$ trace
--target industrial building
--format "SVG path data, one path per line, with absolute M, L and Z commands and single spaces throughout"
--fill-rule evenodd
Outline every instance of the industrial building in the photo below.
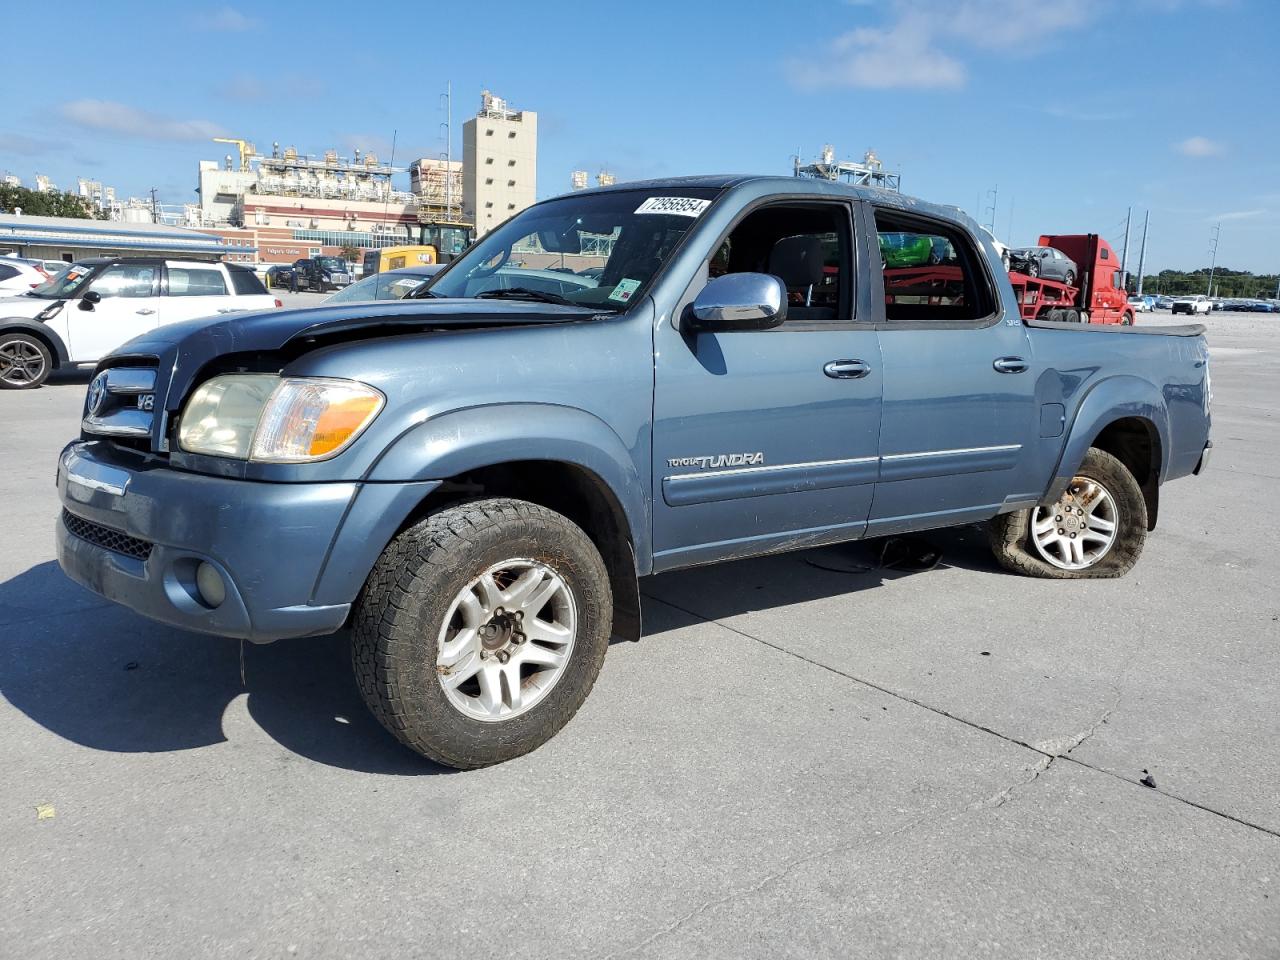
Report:
M 255 261 L 257 250 L 239 238 L 225 238 L 213 233 L 155 223 L 131 223 L 56 217 L 41 217 L 22 214 L 0 214 L 0 253 L 32 258 L 72 262 L 86 257 L 110 255 L 145 255 L 203 256 L 232 260 Z
M 485 90 L 482 94 L 481 110 L 463 125 L 463 216 L 475 225 L 476 236 L 480 236 L 535 202 L 537 166 L 537 115 L 530 111 L 515 111 L 502 99 Z

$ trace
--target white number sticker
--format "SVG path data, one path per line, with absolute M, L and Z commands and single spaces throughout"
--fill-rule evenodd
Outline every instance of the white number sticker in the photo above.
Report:
M 697 218 L 710 204 L 711 200 L 689 197 L 652 197 L 647 199 L 635 210 L 635 214 L 676 215 Z

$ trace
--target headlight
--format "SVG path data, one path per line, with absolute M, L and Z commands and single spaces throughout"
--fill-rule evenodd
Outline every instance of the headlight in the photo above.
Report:
M 357 437 L 377 415 L 385 401 L 380 391 L 356 381 L 315 378 L 282 378 L 267 374 L 235 374 L 215 377 L 200 386 L 188 402 L 179 422 L 179 444 L 184 451 L 264 462 L 294 463 L 322 460 L 336 455 Z

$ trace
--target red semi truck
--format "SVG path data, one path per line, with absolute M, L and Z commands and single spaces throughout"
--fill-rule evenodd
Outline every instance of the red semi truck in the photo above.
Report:
M 1009 274 L 1024 320 L 1038 320 L 1130 325 L 1134 322 L 1134 310 L 1128 303 L 1120 263 L 1107 241 L 1094 234 L 1081 235 L 1040 235 L 1039 246 L 1054 247 L 1075 261 L 1080 274 L 1074 286 L 1013 271 Z

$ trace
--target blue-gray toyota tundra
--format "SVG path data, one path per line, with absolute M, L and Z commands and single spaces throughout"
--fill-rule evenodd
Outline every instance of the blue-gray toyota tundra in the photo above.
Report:
M 517 757 L 551 738 L 585 701 L 612 637 L 640 637 L 639 577 L 677 568 L 843 541 L 982 521 L 1001 565 L 1024 574 L 1062 579 L 1121 576 L 1133 566 L 1156 519 L 1163 482 L 1202 471 L 1209 457 L 1210 364 L 1202 327 L 1126 327 L 1025 320 L 992 244 L 965 214 L 882 191 L 793 178 L 704 177 L 627 184 L 539 202 L 490 232 L 410 299 L 243 315 L 168 326 L 127 343 L 101 362 L 87 392 L 80 438 L 59 459 L 58 561 L 72 579 L 147 616 L 182 629 L 258 641 L 325 634 L 349 626 L 358 685 L 373 714 L 401 742 L 439 763 L 468 769 Z M 885 262 L 882 237 L 895 249 L 931 250 L 919 263 Z

